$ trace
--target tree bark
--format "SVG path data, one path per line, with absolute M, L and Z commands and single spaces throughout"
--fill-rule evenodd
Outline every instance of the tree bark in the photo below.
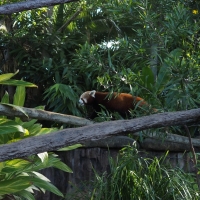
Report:
M 130 120 L 120 120 L 108 122 L 99 123 L 77 128 L 71 128 L 62 130 L 46 135 L 36 136 L 19 141 L 14 143 L 2 145 L 0 147 L 0 161 L 3 161 L 16 158 L 24 157 L 42 152 L 49 151 L 57 150 L 63 147 L 76 144 L 78 143 L 84 145 L 89 141 L 93 141 L 106 138 L 110 136 L 121 135 L 126 135 L 130 133 L 134 133 L 143 130 L 151 128 L 155 128 L 164 127 L 175 125 L 184 125 L 188 123 L 194 123 L 199 121 L 200 117 L 200 109 L 191 109 L 193 110 L 164 113 L 141 117 Z
M 14 117 L 19 117 L 25 119 L 23 120 L 28 119 L 30 118 L 42 120 L 52 121 L 60 123 L 64 123 L 74 125 L 83 126 L 91 124 L 93 124 L 93 122 L 84 118 L 68 115 L 52 112 L 36 109 L 31 108 L 27 108 L 18 106 L 21 110 L 17 110 L 14 107 L 0 104 L 0 115 L 2 115 Z M 22 110 L 24 111 L 22 112 L 23 111 L 19 111 Z
M 30 10 L 38 8 L 52 6 L 63 3 L 68 3 L 77 1 L 79 0 L 30 0 L 28 1 L 24 1 L 17 3 L 7 4 L 0 6 L 0 14 L 6 14 L 6 15 L 10 14 L 27 10 Z

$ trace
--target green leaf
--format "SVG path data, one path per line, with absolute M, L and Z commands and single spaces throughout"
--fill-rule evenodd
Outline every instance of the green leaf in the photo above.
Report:
M 144 86 L 150 90 L 152 90 L 152 88 L 154 84 L 154 76 L 152 71 L 150 67 L 143 67 L 142 69 L 141 78 L 144 84 Z
M 28 116 L 24 110 L 23 111 L 23 107 L 21 107 L 11 104 L 7 104 L 3 103 L 2 105 L 5 105 L 11 107 L 20 112 L 22 112 L 28 119 Z
M 38 123 L 35 124 L 28 128 L 28 129 L 32 136 L 33 135 L 37 135 L 38 133 L 38 131 L 39 133 L 42 127 L 42 125 Z
M 4 162 L 0 162 L 0 171 L 1 173 L 3 168 L 4 170 L 5 164 Z
M 6 119 L 0 119 L 0 126 L 3 126 L 1 125 L 6 126 L 14 125 L 18 125 L 20 124 L 12 120 Z
M 157 93 L 161 92 L 166 85 L 170 79 L 170 76 L 167 64 L 164 63 L 160 69 L 158 74 L 157 81 L 155 85 L 156 91 Z
M 44 110 L 45 108 L 45 106 L 39 106 L 35 107 L 35 109 Z
M 37 154 L 40 159 L 41 159 L 42 163 L 44 163 L 44 165 L 46 165 L 48 161 L 48 153 L 46 152 L 41 153 Z
M 13 104 L 19 106 L 23 106 L 25 101 L 25 95 L 26 91 L 25 93 L 25 87 L 23 86 L 17 86 L 16 91 L 14 95 Z
M 42 128 L 34 135 L 41 135 L 46 134 L 57 131 L 58 130 L 60 129 L 56 128 Z
M 4 168 L 2 170 L 3 173 L 21 173 L 23 171 L 24 173 L 24 169 L 27 169 L 32 163 L 27 160 L 19 159 L 15 159 L 13 160 L 12 160 L 4 162 L 5 164 Z
M 35 171 L 30 172 L 35 176 L 36 176 L 41 179 L 45 181 L 50 182 L 50 180 L 42 174 Z
M 26 95 L 25 87 L 23 86 L 17 86 L 16 91 L 14 95 L 13 104 L 19 106 L 23 106 L 25 101 L 25 93 Z M 18 117 L 16 117 L 15 120 L 16 122 L 20 122 L 22 120 Z
M 56 151 L 68 151 L 76 149 L 83 146 L 84 145 L 78 144 L 76 144 L 74 145 L 62 148 Z
M 21 125 L 22 126 L 27 129 L 34 125 L 37 121 L 37 119 L 33 119 L 27 122 L 22 122 Z
M 0 84 L 7 85 L 19 86 L 30 87 L 37 87 L 35 84 L 28 82 L 20 80 L 17 80 L 11 79 L 9 80 L 1 81 Z
M 73 172 L 70 167 L 69 167 L 64 163 L 60 161 L 55 163 L 54 162 L 53 167 L 55 167 L 59 169 L 69 173 L 73 173 Z
M 183 51 L 181 48 L 176 48 L 178 49 L 174 49 L 174 50 L 170 52 L 170 56 L 175 56 L 173 57 L 179 58 L 181 55 L 182 57 Z
M 0 126 L 0 134 L 8 134 L 17 132 L 26 133 L 26 131 L 22 126 L 18 125 L 14 126 L 15 125 L 11 126 Z
M 35 200 L 35 197 L 28 191 L 25 190 L 15 193 L 15 195 L 22 197 L 23 200 L 24 198 L 30 200 Z
M 6 91 L 3 97 L 2 98 L 1 103 L 9 103 L 9 95 L 7 91 Z
M 53 193 L 59 196 L 64 197 L 63 195 L 55 186 L 48 182 L 40 179 L 36 177 L 31 177 L 31 180 L 34 185 L 38 187 L 40 187 Z
M 9 80 L 11 78 L 19 72 L 19 70 L 18 70 L 14 73 L 8 73 L 0 75 L 0 84 L 2 84 L 2 82 Z
M 12 194 L 25 189 L 32 185 L 31 180 L 30 182 L 30 177 L 26 176 L 18 176 L 17 178 L 9 179 L 11 180 L 0 181 L 0 195 L 11 194 Z
M 9 95 L 7 91 L 6 91 L 3 97 L 2 98 L 1 103 L 9 103 Z M 5 118 L 6 120 L 7 116 L 0 116 L 0 118 Z

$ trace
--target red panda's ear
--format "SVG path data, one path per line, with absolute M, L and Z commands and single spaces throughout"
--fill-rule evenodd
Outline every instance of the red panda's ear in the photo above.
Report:
M 89 95 L 93 97 L 94 98 L 95 98 L 95 94 L 96 92 L 97 91 L 93 90 L 89 92 Z

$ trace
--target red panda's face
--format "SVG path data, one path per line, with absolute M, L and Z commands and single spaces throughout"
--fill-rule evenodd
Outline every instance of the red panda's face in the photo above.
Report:
M 95 98 L 95 95 L 96 91 L 94 90 L 92 91 L 87 91 L 83 93 L 80 97 L 79 102 L 81 105 L 91 105 L 93 102 Z

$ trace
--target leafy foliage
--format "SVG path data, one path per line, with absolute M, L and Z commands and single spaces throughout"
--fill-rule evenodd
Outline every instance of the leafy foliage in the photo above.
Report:
M 184 0 L 176 1 L 172 0 L 168 1 L 164 0 L 157 2 L 149 0 L 139 1 L 91 1 L 79 2 L 56 6 L 50 9 L 44 8 L 12 14 L 13 27 L 9 32 L 1 31 L 1 42 L 3 47 L 9 49 L 11 56 L 15 61 L 15 67 L 20 69 L 20 78 L 36 83 L 45 95 L 41 98 L 41 102 L 45 101 L 48 105 L 48 109 L 59 112 L 82 116 L 84 111 L 77 105 L 78 97 L 83 91 L 91 89 L 132 93 L 142 97 L 155 107 L 161 110 L 183 110 L 198 107 L 199 87 L 199 20 L 199 4 L 196 0 L 188 2 Z
M 0 198 L 3 198 L 7 196 L 12 196 L 13 198 L 24 199 L 22 198 L 30 199 L 34 199 L 34 190 L 43 191 L 47 190 L 59 196 L 63 197 L 63 195 L 55 186 L 51 184 L 49 179 L 48 179 L 37 171 L 50 167 L 54 167 L 62 170 L 66 172 L 71 173 L 71 169 L 66 165 L 58 158 L 56 154 L 52 153 L 43 152 L 35 156 L 30 156 L 25 159 L 17 159 L 5 161 L 0 163 Z M 20 118 L 16 118 L 13 120 L 9 119 L 5 116 L 0 116 L 0 144 L 5 144 L 18 141 L 18 140 L 35 135 L 39 135 L 58 130 L 54 128 L 50 129 L 42 128 L 41 124 L 35 122 L 38 121 L 34 119 L 27 122 L 23 122 Z M 23 110 L 24 109 L 19 106 L 23 106 L 25 101 L 25 87 L 32 87 L 36 85 L 31 84 L 21 80 L 19 85 L 17 80 L 15 80 L 17 86 L 13 101 L 14 105 L 9 104 L 9 96 L 7 92 L 5 94 L 2 99 L 1 103 L 11 106 L 16 109 L 22 112 L 26 115 Z M 8 74 L 0 75 L 0 85 L 6 81 L 10 85 L 9 81 L 14 82 L 10 79 L 14 74 Z M 73 149 L 79 147 L 77 145 L 73 147 L 66 147 L 65 150 Z
M 120 155 L 116 163 L 112 158 L 110 164 L 111 170 L 109 174 L 105 174 L 102 176 L 96 175 L 96 180 L 92 195 L 86 198 L 91 199 L 110 199 L 108 200 L 120 199 L 118 200 L 127 199 L 133 200 L 140 199 L 148 199 L 152 200 L 157 199 L 188 199 L 199 199 L 200 194 L 193 175 L 185 173 L 181 169 L 177 168 L 174 169 L 167 165 L 167 153 L 164 157 L 160 158 L 155 157 L 154 159 L 142 158 L 138 153 L 137 149 L 133 146 L 128 146 L 121 150 Z
M 69 4 L 64 4 L 48 8 L 42 8 L 14 14 L 10 16 L 0 16 L 0 65 L 2 73 L 19 70 L 18 78 L 37 84 L 44 95 L 38 94 L 40 101 L 48 104 L 47 108 L 58 112 L 62 112 L 79 116 L 85 116 L 84 111 L 77 105 L 78 97 L 83 91 L 92 89 L 121 92 L 126 92 L 143 97 L 149 103 L 160 111 L 169 111 L 184 110 L 199 107 L 200 103 L 199 78 L 200 50 L 200 5 L 200 1 L 172 0 L 162 0 L 158 1 L 148 0 L 128 0 L 120 1 L 116 0 L 92 1 L 88 0 Z M 164 199 L 175 198 L 183 199 L 184 194 L 186 199 L 196 198 L 198 194 L 194 192 L 185 179 L 185 174 L 179 171 L 169 171 L 165 168 L 159 168 L 160 163 L 158 159 L 149 161 L 136 158 L 139 164 L 144 164 L 144 169 L 139 165 L 135 166 L 139 175 L 131 167 L 135 162 L 125 167 L 125 163 L 133 161 L 132 154 L 125 151 L 125 157 L 118 164 L 122 166 L 117 168 L 113 162 L 112 178 L 116 178 L 116 184 L 111 184 L 98 177 L 102 184 L 98 188 L 104 194 L 103 198 L 110 194 L 107 189 L 113 191 L 112 195 L 118 199 L 119 195 L 125 194 L 123 189 L 130 191 L 129 196 L 135 192 L 145 200 L 146 194 L 150 199 L 159 195 Z M 0 140 L 2 144 L 19 140 L 32 135 L 46 134 L 54 129 L 44 129 L 35 119 L 25 123 L 18 118 L 11 120 L 1 115 L 0 126 L 1 131 Z M 24 189 L 33 183 L 40 188 L 47 189 L 48 180 L 44 186 L 42 179 L 38 184 L 38 176 L 29 171 L 25 175 L 17 170 L 15 174 L 5 173 L 2 166 L 3 187 L 15 192 L 15 195 L 23 196 L 32 199 L 31 193 Z M 18 86 L 14 97 L 15 109 L 20 109 L 19 105 L 23 105 L 25 96 L 24 89 L 24 82 L 7 80 L 15 74 L 0 75 L 0 83 Z M 46 153 L 38 157 L 30 158 L 31 161 L 40 162 L 39 167 L 48 163 Z M 110 120 L 109 112 L 103 110 L 99 115 L 98 121 Z M 2 99 L 2 103 L 9 103 L 8 99 L 11 94 L 5 93 Z M 10 185 L 10 178 L 13 178 L 13 183 L 24 182 L 18 189 L 16 184 Z M 165 195 L 163 190 L 166 186 L 169 190 Z M 54 192 L 59 194 L 53 187 L 49 186 Z M 28 160 L 25 166 L 32 165 Z M 186 178 L 193 183 L 191 176 Z M 19 160 L 23 167 L 24 161 Z M 183 181 L 183 185 L 179 185 L 180 181 Z M 172 128 L 177 132 L 176 126 Z M 1 1 L 1 5 L 7 1 Z M 152 177 L 148 181 L 147 176 Z M 159 182 L 153 182 L 154 178 Z M 5 162 L 0 164 L 4 166 Z M 98 193 L 97 189 L 94 194 Z M 18 2 L 14 0 L 10 2 Z

